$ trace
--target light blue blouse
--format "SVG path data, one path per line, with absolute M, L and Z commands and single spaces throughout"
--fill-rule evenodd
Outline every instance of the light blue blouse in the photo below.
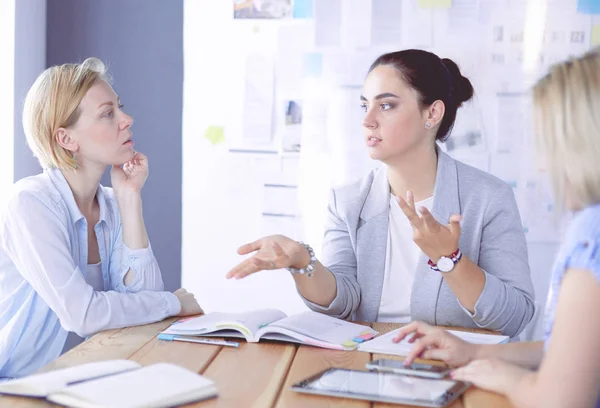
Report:
M 549 295 L 547 301 L 545 313 L 545 323 L 544 348 L 547 350 L 551 336 L 561 283 L 565 273 L 569 269 L 585 269 L 593 273 L 600 285 L 600 204 L 588 207 L 581 211 L 575 216 L 570 225 L 556 260 L 553 271 Z M 600 310 L 590 311 L 590 316 L 597 316 Z M 596 404 L 596 408 L 600 408 L 600 398 Z
M 143 249 L 132 250 L 123 244 L 119 208 L 111 188 L 99 186 L 97 192 L 100 214 L 98 223 L 93 227 L 98 241 L 105 291 L 97 291 L 86 282 L 87 250 L 87 221 L 76 204 L 71 190 L 62 173 L 56 169 L 46 169 L 44 173 L 18 181 L 0 219 L 0 377 L 19 377 L 31 374 L 60 355 L 70 330 L 85 338 L 98 331 L 155 322 L 179 313 L 181 305 L 175 295 L 165 291 L 160 270 L 150 245 Z M 126 287 L 122 281 L 129 268 L 133 270 L 135 278 L 131 285 Z

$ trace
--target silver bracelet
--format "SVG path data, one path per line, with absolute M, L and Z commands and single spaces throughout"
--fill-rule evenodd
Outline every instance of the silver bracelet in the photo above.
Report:
M 306 267 L 302 268 L 295 268 L 291 267 L 287 268 L 292 274 L 301 274 L 299 275 L 306 274 L 310 278 L 314 272 L 316 259 L 315 254 L 313 250 L 309 245 L 302 242 L 298 242 L 305 247 L 308 252 L 310 256 L 310 262 Z

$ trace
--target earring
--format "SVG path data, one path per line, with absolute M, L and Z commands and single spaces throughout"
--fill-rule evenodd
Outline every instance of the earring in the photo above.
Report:
M 426 122 L 425 126 L 426 128 L 430 128 L 431 126 L 430 122 Z
M 78 167 L 78 166 L 75 155 L 73 153 L 72 158 L 74 162 L 73 165 L 74 170 L 75 169 L 79 168 Z

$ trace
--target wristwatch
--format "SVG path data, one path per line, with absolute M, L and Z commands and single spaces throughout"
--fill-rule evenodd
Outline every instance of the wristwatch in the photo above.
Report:
M 462 254 L 459 248 L 455 252 L 448 256 L 444 256 L 440 257 L 436 264 L 430 259 L 428 262 L 428 264 L 433 271 L 446 273 L 452 271 L 456 263 L 462 258 Z
M 303 268 L 295 268 L 291 267 L 287 268 L 291 273 L 296 274 L 306 274 L 310 278 L 314 272 L 316 259 L 315 254 L 313 250 L 309 245 L 302 242 L 298 242 L 305 247 L 308 252 L 310 256 L 310 260 L 308 265 Z

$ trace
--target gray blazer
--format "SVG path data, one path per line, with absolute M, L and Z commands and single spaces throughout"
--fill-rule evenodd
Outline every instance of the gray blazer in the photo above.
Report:
M 440 223 L 447 224 L 452 214 L 462 214 L 462 233 L 459 243 L 461 252 L 484 270 L 486 280 L 484 288 L 476 304 L 474 315 L 460 305 L 456 297 L 439 272 L 429 270 L 426 256 L 422 254 L 418 263 L 411 298 L 411 320 L 423 320 L 429 324 L 491 329 L 512 337 L 517 336 L 532 319 L 534 312 L 534 295 L 528 262 L 527 245 L 514 195 L 510 187 L 498 178 L 457 161 L 438 149 L 438 165 L 434 191 L 433 215 Z M 385 166 L 381 166 L 352 184 L 331 191 L 321 262 L 336 276 L 337 296 L 327 308 L 303 299 L 310 309 L 340 318 L 362 321 L 377 321 L 383 283 L 388 230 L 390 189 Z

